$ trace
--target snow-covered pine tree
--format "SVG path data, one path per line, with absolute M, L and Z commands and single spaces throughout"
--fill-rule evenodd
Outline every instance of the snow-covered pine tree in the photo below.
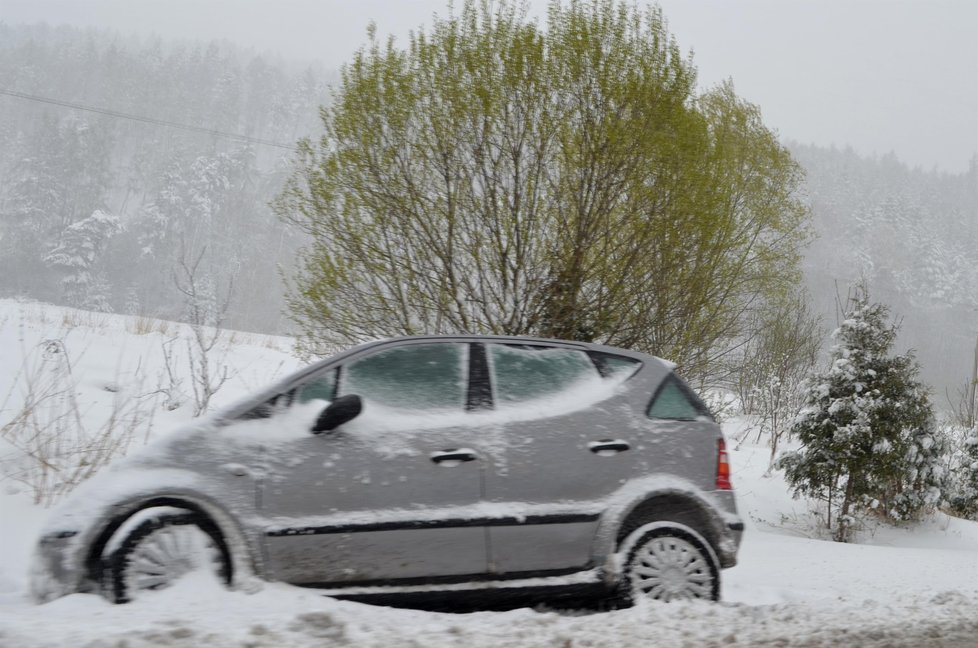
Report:
M 118 217 L 101 210 L 95 210 L 91 215 L 66 227 L 57 246 L 45 256 L 45 263 L 59 272 L 66 302 L 70 305 L 82 308 L 104 311 L 108 310 L 108 285 L 104 278 L 96 275 L 95 267 L 99 257 L 109 239 L 121 230 L 121 226 Z
M 62 152 L 63 144 L 57 121 L 45 115 L 38 119 L 36 135 L 11 143 L 20 155 L 9 171 L 0 178 L 0 292 L 28 295 L 44 299 L 55 299 L 58 295 L 49 288 L 54 279 L 50 270 L 43 262 L 46 244 L 57 236 L 62 226 L 60 215 L 69 199 L 63 177 Z
M 898 327 L 887 323 L 888 309 L 880 304 L 870 302 L 866 287 L 858 288 L 848 302 L 844 320 L 832 336 L 836 339 L 828 371 L 814 376 L 807 390 L 805 405 L 791 428 L 803 447 L 785 455 L 779 461 L 796 496 L 805 495 L 825 502 L 828 507 L 826 523 L 837 541 L 849 541 L 856 516 L 872 510 L 891 520 L 909 520 L 939 503 L 945 474 L 941 459 L 946 447 L 936 432 L 930 403 L 924 386 L 917 380 L 918 366 L 912 354 L 889 356 Z

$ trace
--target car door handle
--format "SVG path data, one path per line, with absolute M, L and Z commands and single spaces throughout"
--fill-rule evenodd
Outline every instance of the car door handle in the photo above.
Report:
M 235 476 L 248 476 L 252 474 L 252 472 L 247 466 L 236 463 L 227 463 L 220 466 L 224 471 Z
M 607 456 L 630 450 L 630 444 L 624 440 L 602 439 L 603 440 L 588 442 L 588 448 L 594 453 L 603 456 Z
M 439 464 L 454 465 L 475 460 L 478 458 L 476 452 L 467 448 L 461 448 L 459 449 L 448 449 L 443 451 L 433 452 L 430 456 L 432 461 Z

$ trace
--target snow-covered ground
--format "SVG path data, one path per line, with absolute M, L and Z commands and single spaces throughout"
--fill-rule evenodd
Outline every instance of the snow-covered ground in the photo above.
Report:
M 270 583 L 255 593 L 228 592 L 204 578 L 195 578 L 133 604 L 114 606 L 93 595 L 73 595 L 39 606 L 26 599 L 27 571 L 32 547 L 47 510 L 32 503 L 41 481 L 15 471 L 11 443 L 0 443 L 0 582 L 0 647 L 41 646 L 432 646 L 767 646 L 977 646 L 978 638 L 978 524 L 938 515 L 923 524 L 905 528 L 866 529 L 858 544 L 843 545 L 819 539 L 805 502 L 790 499 L 780 474 L 765 478 L 769 450 L 746 443 L 731 451 L 738 502 L 747 526 L 738 566 L 723 573 L 723 603 L 650 604 L 607 613 L 571 613 L 540 609 L 450 614 L 386 608 L 333 600 L 299 588 Z M 123 395 L 136 396 L 148 404 L 133 417 L 132 447 L 190 418 L 193 401 L 188 377 L 182 382 L 183 405 L 170 411 L 161 407 L 173 385 L 164 363 L 164 343 L 189 332 L 178 325 L 0 300 L 0 427 L 22 410 L 24 369 L 63 360 L 50 357 L 63 352 L 70 361 L 76 401 L 87 429 L 98 430 Z M 289 340 L 248 334 L 226 335 L 219 348 L 222 362 L 230 368 L 230 378 L 213 400 L 219 407 L 300 366 L 289 354 Z M 185 376 L 185 359 L 176 352 L 184 337 L 174 345 L 171 360 Z M 734 420 L 725 427 L 729 439 L 739 434 L 743 422 Z

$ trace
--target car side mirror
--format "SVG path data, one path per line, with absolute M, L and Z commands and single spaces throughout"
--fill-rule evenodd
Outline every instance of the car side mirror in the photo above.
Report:
M 330 431 L 353 419 L 362 412 L 362 401 L 358 395 L 352 394 L 336 398 L 323 410 L 311 430 L 314 435 L 326 431 Z

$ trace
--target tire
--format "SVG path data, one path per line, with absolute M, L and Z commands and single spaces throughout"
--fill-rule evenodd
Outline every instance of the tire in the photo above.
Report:
M 644 525 L 633 531 L 622 543 L 622 549 L 625 559 L 617 597 L 620 604 L 627 606 L 641 600 L 658 600 L 665 601 L 698 599 L 715 601 L 719 599 L 720 583 L 718 562 L 715 553 L 706 541 L 692 529 L 680 524 L 658 522 Z
M 141 597 L 148 592 L 165 589 L 191 572 L 205 570 L 226 586 L 231 582 L 231 563 L 229 553 L 220 532 L 212 522 L 200 514 L 188 512 L 163 514 L 145 519 L 132 529 L 113 553 L 106 559 L 103 570 L 104 589 L 110 599 L 117 603 L 125 603 Z

